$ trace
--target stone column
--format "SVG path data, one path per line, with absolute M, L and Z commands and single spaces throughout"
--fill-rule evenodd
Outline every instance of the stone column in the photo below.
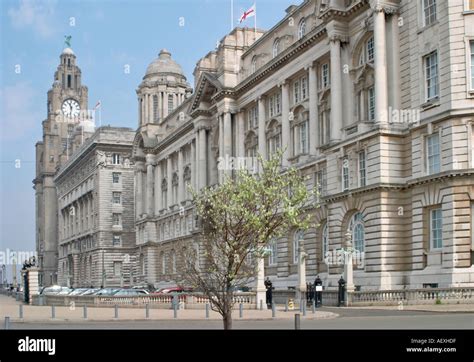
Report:
M 147 215 L 151 217 L 154 213 L 154 205 L 153 190 L 154 172 L 155 156 L 152 154 L 147 154 L 146 157 L 147 178 L 146 187 L 146 211 Z
M 236 115 L 236 119 L 237 125 L 236 124 L 237 133 L 236 137 L 237 143 L 236 147 L 237 157 L 245 157 L 245 120 L 244 113 L 243 111 L 239 111 Z
M 191 187 L 195 190 L 197 189 L 196 184 L 196 179 L 197 181 L 196 174 L 196 168 L 197 170 L 196 163 L 196 147 L 195 140 L 192 140 L 191 143 Z
M 330 122 L 331 126 L 330 131 L 330 142 L 336 142 L 341 140 L 342 119 L 342 79 L 341 75 L 342 71 L 341 62 L 341 43 L 339 38 L 336 36 L 330 39 L 330 56 L 331 78 L 331 113 Z
M 167 160 L 167 177 L 168 187 L 167 194 L 168 204 L 167 206 L 169 207 L 174 204 L 176 200 L 173 199 L 172 180 L 172 158 L 170 154 Z
M 387 82 L 388 84 L 387 69 L 386 42 L 386 29 L 385 14 L 382 7 L 377 6 L 374 10 L 373 17 L 374 15 L 374 43 L 375 57 L 374 61 L 375 73 L 375 106 L 376 122 L 383 124 L 387 122 L 388 101 L 387 96 Z
M 142 106 L 141 99 L 139 96 L 138 101 L 138 115 L 139 121 L 139 125 L 140 127 L 143 121 L 142 114 Z M 96 126 L 98 125 L 96 122 Z
M 200 173 L 202 172 L 200 168 L 200 160 L 199 162 L 200 156 L 200 147 L 199 149 L 200 144 L 199 133 L 199 129 L 195 129 L 195 137 L 194 141 L 195 145 L 195 158 L 194 156 L 195 170 L 196 175 L 195 178 L 195 182 L 194 187 L 197 192 L 200 188 Z
M 163 120 L 168 114 L 168 94 L 167 92 L 163 92 Z
M 145 99 L 144 95 L 142 95 L 140 105 L 140 112 L 141 124 L 144 124 L 145 122 Z
M 390 18 L 390 23 L 391 39 L 389 48 L 391 52 L 391 59 L 390 78 L 389 82 L 391 91 L 392 93 L 391 104 L 394 109 L 399 110 L 401 109 L 401 84 L 400 61 L 400 55 L 399 51 L 400 47 L 400 41 L 398 19 L 398 14 L 392 14 Z
M 143 207 L 142 203 L 143 197 L 143 171 L 144 163 L 141 161 L 137 161 L 136 164 L 136 175 L 137 179 L 136 190 L 135 198 L 136 210 L 136 219 L 139 219 L 141 215 L 143 212 Z
M 232 129 L 231 114 L 230 112 L 226 112 L 223 116 L 223 150 L 223 154 L 222 156 L 226 159 L 227 159 L 233 156 L 232 153 Z M 230 168 L 226 167 L 225 171 L 223 172 L 227 175 L 231 175 L 232 171 Z
M 161 182 L 163 177 L 162 174 L 161 165 L 158 161 L 155 167 L 155 171 L 154 193 L 155 203 L 155 215 L 159 215 L 159 211 L 163 208 L 162 202 L 161 187 Z
M 266 106 L 265 108 L 266 97 L 260 96 L 257 101 L 258 103 L 258 151 L 260 155 L 263 159 L 267 159 L 266 148 Z
M 148 100 L 149 96 L 150 95 L 146 94 L 144 96 L 144 104 L 145 114 L 145 118 L 144 122 L 145 124 L 149 122 L 149 104 Z
M 290 132 L 289 109 L 289 84 L 286 80 L 281 86 L 282 94 L 281 102 L 282 112 L 282 148 L 286 150 L 283 155 L 282 166 L 285 167 L 289 165 L 288 158 L 290 155 Z
M 175 201 L 179 204 L 185 199 L 184 196 L 184 184 L 183 171 L 184 167 L 183 158 L 183 150 L 181 147 L 178 152 L 178 200 Z
M 155 121 L 154 118 L 154 114 L 153 109 L 154 111 L 153 102 L 153 96 L 151 93 L 149 96 L 149 122 L 152 123 Z
M 316 149 L 319 145 L 318 139 L 318 129 L 317 125 L 318 113 L 318 107 L 317 84 L 317 69 L 314 64 L 308 67 L 309 77 L 308 76 L 309 98 L 309 151 L 310 155 L 316 154 Z
M 207 151 L 206 132 L 207 132 L 205 128 L 201 128 L 198 135 L 199 139 L 199 167 L 198 165 L 199 171 L 199 189 L 206 186 L 207 182 L 207 162 L 206 157 Z

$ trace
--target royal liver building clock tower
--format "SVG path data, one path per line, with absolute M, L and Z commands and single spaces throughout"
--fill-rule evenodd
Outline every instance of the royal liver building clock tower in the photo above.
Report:
M 75 148 L 75 135 L 80 127 L 79 121 L 87 113 L 88 101 L 88 88 L 81 83 L 81 70 L 76 64 L 76 57 L 71 48 L 67 46 L 60 56 L 60 62 L 54 75 L 54 82 L 47 95 L 47 118 L 42 122 L 43 128 L 43 140 L 36 144 L 36 177 L 33 181 L 36 199 L 36 245 L 38 256 L 38 262 L 40 270 L 40 284 L 47 286 L 57 283 L 58 238 L 57 227 L 57 200 L 56 187 L 54 183 L 54 177 L 58 168 L 68 160 Z

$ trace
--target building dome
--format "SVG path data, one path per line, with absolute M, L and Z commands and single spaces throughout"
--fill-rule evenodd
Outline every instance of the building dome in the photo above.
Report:
M 153 75 L 157 75 L 169 73 L 177 74 L 183 76 L 185 75 L 180 65 L 174 61 L 171 57 L 171 53 L 165 49 L 162 49 L 159 54 L 158 58 L 153 61 L 147 68 L 146 72 L 145 77 Z
M 72 49 L 68 47 L 68 48 L 63 49 L 62 54 L 65 55 L 74 55 L 74 53 Z

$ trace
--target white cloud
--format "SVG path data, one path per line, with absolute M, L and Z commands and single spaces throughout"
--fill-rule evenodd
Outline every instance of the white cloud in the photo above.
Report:
M 43 0 L 39 1 L 35 0 L 20 0 L 18 8 L 11 8 L 7 11 L 13 27 L 17 29 L 22 29 L 31 27 L 33 31 L 43 38 L 47 38 L 51 36 L 55 33 L 55 28 L 53 27 L 54 21 L 52 18 L 55 11 L 56 0 Z
M 40 125 L 42 120 L 42 114 L 35 105 L 37 102 L 37 94 L 28 82 L 20 82 L 11 86 L 6 86 L 0 89 L 1 108 L 1 112 L 0 116 L 1 120 L 1 141 L 21 140 L 30 132 Z

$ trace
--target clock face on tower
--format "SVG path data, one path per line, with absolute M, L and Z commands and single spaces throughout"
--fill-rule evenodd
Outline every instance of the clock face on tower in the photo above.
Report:
M 80 108 L 79 104 L 76 100 L 72 99 L 68 99 L 63 102 L 62 107 L 62 111 L 65 116 L 70 118 L 77 117 L 78 117 L 80 112 Z

